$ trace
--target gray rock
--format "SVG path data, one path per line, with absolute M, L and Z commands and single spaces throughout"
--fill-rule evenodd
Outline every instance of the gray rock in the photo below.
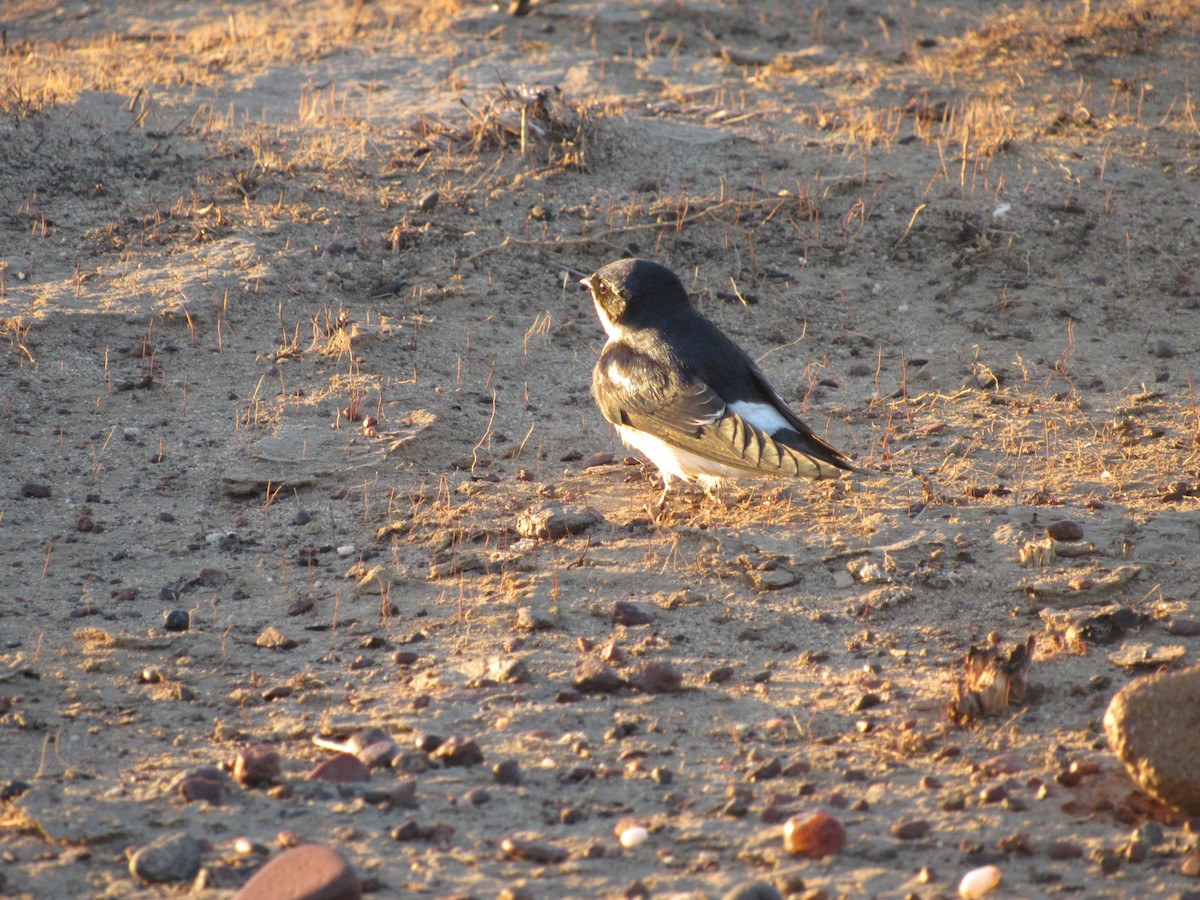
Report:
M 1105 731 L 1112 749 L 1141 788 L 1159 800 L 1192 816 L 1200 816 L 1200 720 L 1200 665 L 1176 672 L 1165 672 L 1140 678 L 1126 685 L 1112 700 L 1104 718 Z
M 735 886 L 723 895 L 722 900 L 783 900 L 783 896 L 777 888 L 768 881 L 757 880 L 759 881 L 746 882 Z
M 517 517 L 516 528 L 523 537 L 541 540 L 555 540 L 579 534 L 604 520 L 599 514 L 587 508 L 565 505 L 561 503 L 547 503 L 538 507 L 524 511 Z
M 176 833 L 161 837 L 135 852 L 129 862 L 130 873 L 143 882 L 155 883 L 187 881 L 193 879 L 199 871 L 201 863 L 201 849 L 198 842 L 185 833 Z

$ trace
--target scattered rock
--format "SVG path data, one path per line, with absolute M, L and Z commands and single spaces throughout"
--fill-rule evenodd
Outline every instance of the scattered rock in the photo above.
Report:
M 785 850 L 789 853 L 817 859 L 835 855 L 845 848 L 846 832 L 840 821 L 833 816 L 822 811 L 793 815 L 784 825 L 783 838 Z
M 161 837 L 137 851 L 130 857 L 129 868 L 134 877 L 144 882 L 155 883 L 188 881 L 196 876 L 201 864 L 201 849 L 198 842 L 185 833 L 176 833 Z
M 972 900 L 982 897 L 1000 885 L 1001 881 L 1001 872 L 999 868 L 993 865 L 987 865 L 970 871 L 965 874 L 960 882 L 959 889 L 959 896 L 965 900 Z
M 734 886 L 722 896 L 722 900 L 783 900 L 783 896 L 775 886 L 768 882 L 760 880 L 758 881 L 748 882 Z
M 276 626 L 269 626 L 263 630 L 255 641 L 255 645 L 261 648 L 276 650 L 289 650 L 297 646 L 297 642 L 284 635 Z
M 582 533 L 592 526 L 602 522 L 603 518 L 593 510 L 576 506 L 569 506 L 555 501 L 522 512 L 517 516 L 516 524 L 517 532 L 524 537 L 540 540 L 557 540 Z
M 657 661 L 646 661 L 637 664 L 630 669 L 626 681 L 633 687 L 646 693 L 653 694 L 675 693 L 682 689 L 682 676 L 676 668 L 669 663 Z
M 248 787 L 253 787 L 272 781 L 281 774 L 281 756 L 274 748 L 264 744 L 256 744 L 243 749 L 234 760 L 233 777 L 238 783 Z
M 515 626 L 519 629 L 528 631 L 545 630 L 553 628 L 555 623 L 554 617 L 547 611 L 524 606 L 518 608 Z
M 575 664 L 572 684 L 574 688 L 582 693 L 609 693 L 619 690 L 625 683 L 613 668 L 595 657 L 586 657 Z
M 618 600 L 611 605 L 610 612 L 613 620 L 618 624 L 626 626 L 639 626 L 649 624 L 654 621 L 657 608 L 645 602 Z
M 299 900 L 361 900 L 362 890 L 359 878 L 344 857 L 334 849 L 314 844 L 308 844 L 289 849 L 259 870 L 234 897 L 234 900 L 285 900 L 290 897 Z
M 519 764 L 513 760 L 505 760 L 494 765 L 492 769 L 493 777 L 497 783 L 503 785 L 516 786 L 521 784 L 523 780 L 523 776 Z
M 24 484 L 21 489 L 21 496 L 25 498 L 44 499 L 51 497 L 51 486 L 43 483 L 28 482 Z
M 190 626 L 190 617 L 187 611 L 177 609 L 173 609 L 164 613 L 164 618 L 163 629 L 168 632 L 184 632 L 189 630 Z
M 924 819 L 904 819 L 894 823 L 891 827 L 891 834 L 901 840 L 918 840 L 927 836 L 932 829 L 931 823 Z
M 1187 655 L 1187 648 L 1181 645 L 1155 645 L 1143 642 L 1128 642 L 1107 656 L 1110 663 L 1128 669 L 1138 669 L 1155 670 L 1167 668 L 1182 660 Z
M 1126 685 L 1112 700 L 1104 717 L 1104 727 L 1111 748 L 1141 788 L 1162 802 L 1192 816 L 1200 816 L 1200 754 L 1195 750 L 1200 744 L 1200 665 L 1176 672 L 1168 672 L 1142 677 Z
M 308 780 L 320 780 L 341 783 L 348 783 L 368 781 L 370 777 L 370 770 L 367 765 L 355 756 L 348 753 L 338 753 L 319 764 L 305 775 Z
M 432 759 L 439 761 L 446 766 L 469 766 L 481 764 L 484 760 L 484 754 L 475 741 L 469 737 L 453 736 L 448 738 L 437 747 L 430 755 Z
M 1172 344 L 1164 340 L 1154 340 L 1149 343 L 1148 348 L 1149 354 L 1156 358 L 1167 359 L 1172 358 L 1177 354 Z
M 1083 537 L 1083 529 L 1078 523 L 1072 520 L 1059 520 L 1048 525 L 1045 530 L 1047 535 L 1055 541 L 1080 541 Z
M 544 865 L 564 862 L 568 857 L 568 853 L 564 850 L 549 844 L 537 841 L 515 838 L 506 838 L 501 841 L 501 851 L 507 858 L 522 860 Z
M 424 212 L 431 212 L 436 208 L 440 200 L 440 194 L 435 188 L 427 192 L 419 199 L 418 204 L 419 209 Z

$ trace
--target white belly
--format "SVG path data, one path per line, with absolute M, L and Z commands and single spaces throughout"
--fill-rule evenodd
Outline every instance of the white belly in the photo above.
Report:
M 723 478 L 753 476 L 753 472 L 728 466 L 702 457 L 683 449 L 671 445 L 652 435 L 619 424 L 616 429 L 625 443 L 646 455 L 659 469 L 663 475 L 665 483 L 669 486 L 672 477 L 690 482 L 697 481 L 707 489 L 712 488 Z

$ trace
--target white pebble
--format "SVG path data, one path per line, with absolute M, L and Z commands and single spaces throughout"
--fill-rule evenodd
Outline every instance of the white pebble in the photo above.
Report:
M 959 888 L 959 896 L 965 900 L 972 900 L 982 897 L 998 887 L 1001 882 L 1001 871 L 997 866 L 987 865 L 970 871 L 963 876 Z
M 213 544 L 218 543 L 226 537 L 226 533 L 219 531 L 214 531 L 214 532 L 207 534 L 205 538 L 206 542 Z
M 992 211 L 992 217 L 994 221 L 998 222 L 1003 220 L 1011 209 L 1011 204 L 1005 203 L 1001 203 Z
M 352 544 L 345 545 L 342 545 L 336 548 L 336 552 L 339 557 L 346 558 L 352 555 L 356 552 L 356 547 Z
M 629 849 L 633 849 L 642 845 L 649 839 L 649 830 L 642 826 L 632 826 L 623 830 L 619 837 L 619 841 L 622 847 Z

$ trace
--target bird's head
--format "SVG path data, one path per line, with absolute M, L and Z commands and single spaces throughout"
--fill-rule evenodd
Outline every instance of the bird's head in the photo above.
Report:
M 646 259 L 621 259 L 604 266 L 580 282 L 591 292 L 600 321 L 609 335 L 614 336 L 619 328 L 651 327 L 660 324 L 665 316 L 691 309 L 691 303 L 682 284 L 676 275 L 664 266 Z

